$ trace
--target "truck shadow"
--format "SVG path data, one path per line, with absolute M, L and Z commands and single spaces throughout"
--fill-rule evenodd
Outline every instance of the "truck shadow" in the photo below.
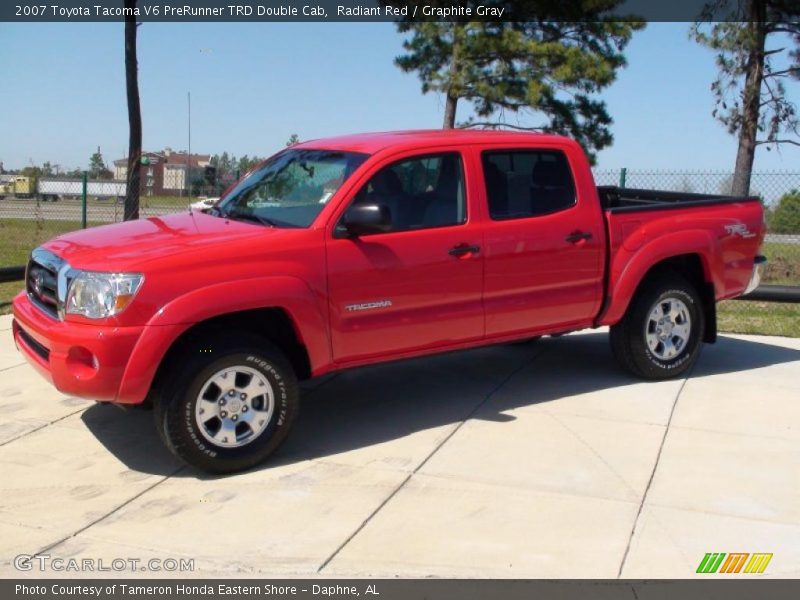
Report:
M 542 339 L 536 344 L 503 345 L 361 368 L 304 383 L 300 415 L 286 444 L 261 469 L 302 461 L 327 457 L 398 440 L 420 432 L 474 418 L 502 422 L 516 419 L 506 412 L 522 407 L 557 401 L 568 397 L 641 385 L 641 402 L 648 402 L 647 386 L 664 384 L 643 382 L 620 370 L 612 357 L 605 332 Z M 85 411 L 81 419 L 102 444 L 131 470 L 163 475 L 174 473 L 179 464 L 160 443 L 150 411 L 122 411 L 112 406 L 96 405 Z M 732 373 L 800 361 L 800 351 L 767 343 L 722 336 L 715 346 L 706 346 L 691 378 Z M 597 393 L 597 410 L 620 410 L 620 405 L 610 406 L 619 394 Z M 412 469 L 415 464 L 400 464 L 404 459 L 387 451 L 385 460 L 394 466 Z M 176 476 L 209 477 L 193 469 L 184 469 Z M 411 450 L 400 454 L 421 460 L 425 456 Z

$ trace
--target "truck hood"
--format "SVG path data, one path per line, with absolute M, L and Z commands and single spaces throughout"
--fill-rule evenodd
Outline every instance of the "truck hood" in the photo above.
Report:
M 258 240 L 261 246 L 270 239 L 284 235 L 293 230 L 277 229 L 216 217 L 202 213 L 186 212 L 158 217 L 153 217 L 81 230 L 62 235 L 46 243 L 44 247 L 68 261 L 72 267 L 90 270 L 107 271 L 137 271 L 154 262 L 178 254 L 212 253 L 216 247 L 250 239 Z

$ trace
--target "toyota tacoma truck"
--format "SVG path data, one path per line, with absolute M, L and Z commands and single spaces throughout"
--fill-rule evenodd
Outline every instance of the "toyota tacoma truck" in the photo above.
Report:
M 284 441 L 299 411 L 298 381 L 351 367 L 610 325 L 610 348 L 624 369 L 648 380 L 684 375 L 697 359 L 702 344 L 716 341 L 715 302 L 741 295 L 757 286 L 762 258 L 757 255 L 765 230 L 759 199 L 596 187 L 586 155 L 575 141 L 560 136 L 504 131 L 448 130 L 363 134 L 306 142 L 283 150 L 254 168 L 209 208 L 86 229 L 59 236 L 31 252 L 24 289 L 14 300 L 12 333 L 26 359 L 62 393 L 120 405 L 153 404 L 157 428 L 169 450 L 188 463 L 211 472 L 241 471 L 262 461 Z

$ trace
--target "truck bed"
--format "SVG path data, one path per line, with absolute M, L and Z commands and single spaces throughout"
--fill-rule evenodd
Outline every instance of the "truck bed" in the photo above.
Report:
M 685 208 L 693 206 L 705 206 L 752 201 L 758 201 L 758 198 L 712 194 L 705 194 L 651 190 L 647 189 L 623 188 L 616 186 L 598 186 L 597 188 L 602 208 L 613 213 L 672 208 Z
M 759 198 L 621 188 L 610 186 L 598 186 L 598 195 L 606 220 L 608 252 L 607 275 L 607 294 L 634 294 L 635 286 L 625 282 L 638 282 L 652 264 L 680 255 L 696 256 L 707 281 L 713 284 L 716 301 L 741 295 L 750 281 L 754 260 L 764 235 L 763 210 Z M 622 314 L 611 312 L 604 315 L 604 324 L 613 323 Z

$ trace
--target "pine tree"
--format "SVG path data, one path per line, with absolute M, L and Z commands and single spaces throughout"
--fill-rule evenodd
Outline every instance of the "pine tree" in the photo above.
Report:
M 100 147 L 98 147 L 96 152 L 90 157 L 89 168 L 89 177 L 95 179 L 109 179 L 113 177 L 113 173 L 107 168 L 106 164 L 101 152 Z
M 734 0 L 716 0 L 705 7 L 709 21 L 696 23 L 691 30 L 693 39 L 717 52 L 718 78 L 710 85 L 717 105 L 712 113 L 732 134 L 739 137 L 732 191 L 736 195 L 748 195 L 756 147 L 766 145 L 767 149 L 786 143 L 800 146 L 797 108 L 786 96 L 785 81 L 800 79 L 800 4 L 795 0 L 746 0 L 743 14 L 736 13 L 740 3 Z M 714 22 L 727 9 L 731 11 L 723 22 Z M 770 40 L 778 37 L 776 47 L 770 47 Z M 779 62 L 787 63 L 778 68 L 774 65 L 779 56 Z
M 529 20 L 525 22 L 459 22 L 453 21 L 419 22 L 405 21 L 398 23 L 398 31 L 411 34 L 402 44 L 406 53 L 396 58 L 396 64 L 406 72 L 416 71 L 422 83 L 422 92 L 441 92 L 445 98 L 444 128 L 455 127 L 458 100 L 470 101 L 477 116 L 484 119 L 483 124 L 496 125 L 504 121 L 508 111 L 535 119 L 534 125 L 526 128 L 566 134 L 576 138 L 591 154 L 612 143 L 611 118 L 603 101 L 596 95 L 613 82 L 619 69 L 626 64 L 623 52 L 634 31 L 644 27 L 640 20 L 615 21 L 603 18 L 602 13 L 620 5 L 622 0 L 576 0 L 567 7 L 573 21 Z M 534 15 L 539 10 L 553 12 L 552 2 L 537 0 L 512 3 L 517 14 Z

